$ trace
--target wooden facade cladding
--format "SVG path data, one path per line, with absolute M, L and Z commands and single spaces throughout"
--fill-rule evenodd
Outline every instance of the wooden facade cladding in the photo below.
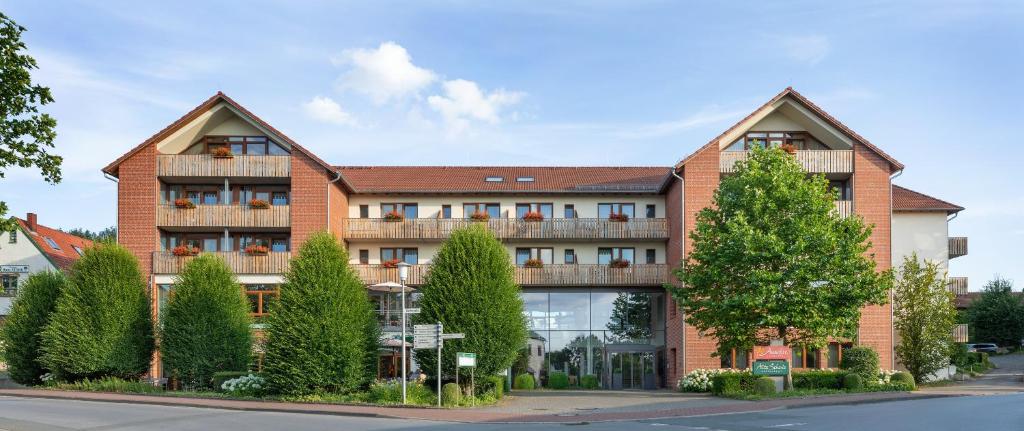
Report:
M 250 255 L 243 252 L 212 252 L 208 253 L 223 259 L 230 269 L 237 274 L 283 274 L 287 269 L 291 255 L 291 252 L 270 252 L 264 255 Z M 162 252 L 158 251 L 153 253 L 153 274 L 178 274 L 192 257 L 187 257 L 176 256 L 169 252 Z
M 949 290 L 955 295 L 964 295 L 968 293 L 968 277 L 948 277 L 949 286 Z
M 845 218 L 850 216 L 853 212 L 852 207 L 852 201 L 843 201 L 835 201 L 835 206 L 838 213 L 841 218 Z
M 953 334 L 954 342 L 961 343 L 965 343 L 969 341 L 969 328 L 968 324 L 956 324 L 954 327 Z
M 277 155 L 272 156 L 264 155 L 238 155 L 228 158 L 218 158 L 208 154 L 185 155 L 181 154 L 158 154 L 157 159 L 157 176 L 166 177 L 291 177 L 291 156 Z
M 948 247 L 949 259 L 960 257 L 968 254 L 968 237 L 948 237 Z
M 796 152 L 795 157 L 807 172 L 814 173 L 853 173 L 853 150 L 802 150 Z M 720 173 L 731 173 L 735 171 L 735 163 L 746 159 L 750 151 L 722 151 L 719 156 Z
M 476 224 L 483 224 L 500 239 L 512 240 L 555 239 L 590 240 L 629 239 L 650 239 L 663 240 L 668 238 L 668 221 L 663 218 L 636 218 L 625 222 L 588 218 L 560 218 L 538 221 L 506 218 L 477 221 L 469 219 L 444 219 L 428 218 L 393 221 L 378 219 L 351 218 L 343 220 L 345 240 L 361 239 L 378 240 L 400 239 L 441 240 L 448 238 L 454 230 Z
M 553 264 L 538 268 L 514 267 L 514 281 L 522 286 L 661 286 L 669 280 L 669 266 L 662 264 L 635 264 L 627 268 L 612 268 L 607 265 L 595 264 L 557 265 Z M 399 282 L 397 268 L 388 268 L 381 265 L 353 265 L 360 278 L 367 284 L 374 284 L 386 282 Z M 406 283 L 410 285 L 421 285 L 425 280 L 430 265 L 411 265 Z
M 173 205 L 159 205 L 157 213 L 157 226 L 162 227 L 248 227 L 271 228 L 286 228 L 290 226 L 290 205 L 276 205 L 265 208 L 253 208 L 248 205 L 198 205 L 192 209 L 178 208 Z

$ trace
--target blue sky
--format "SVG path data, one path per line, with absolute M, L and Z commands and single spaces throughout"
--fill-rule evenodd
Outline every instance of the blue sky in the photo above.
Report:
M 336 164 L 399 164 L 672 165 L 790 84 L 908 166 L 897 183 L 968 207 L 951 225 L 951 234 L 970 236 L 970 254 L 951 262 L 951 275 L 969 275 L 973 291 L 997 273 L 1024 284 L 1020 245 L 1024 240 L 1024 197 L 1014 176 L 1024 163 L 1024 149 L 1013 140 L 1018 137 L 1024 84 L 1024 7 L 1021 2 L 943 1 L 887 2 L 565 2 L 369 2 L 365 3 L 260 1 L 231 2 L 1 1 L 0 9 L 28 28 L 25 39 L 41 67 L 34 78 L 52 88 L 57 101 L 47 110 L 59 120 L 57 151 L 66 157 L 63 183 L 50 187 L 34 171 L 10 170 L 0 189 L 15 214 L 36 211 L 44 225 L 98 229 L 115 223 L 116 188 L 98 170 L 220 89 L 325 159 Z

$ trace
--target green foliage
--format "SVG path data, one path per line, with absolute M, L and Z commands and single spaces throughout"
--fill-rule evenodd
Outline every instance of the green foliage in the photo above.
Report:
M 93 379 L 85 378 L 75 382 L 65 383 L 59 383 L 55 387 L 59 389 L 70 390 L 100 392 L 135 393 L 158 393 L 163 392 L 163 389 L 146 382 L 107 376 Z
M 911 373 L 901 371 L 893 375 L 890 379 L 890 383 L 903 383 L 909 386 L 911 391 L 916 388 L 916 381 Z
M 925 377 L 948 365 L 948 353 L 954 341 L 953 330 L 956 324 L 956 312 L 953 295 L 948 289 L 948 283 L 942 270 L 936 262 L 930 261 L 921 262 L 915 254 L 904 258 L 899 271 L 899 276 L 894 288 L 893 312 L 894 316 L 894 329 L 900 341 L 895 348 L 897 358 L 916 380 L 923 381 Z
M 484 226 L 476 225 L 454 231 L 449 239 L 443 243 L 432 260 L 431 268 L 420 291 L 422 298 L 420 302 L 421 313 L 415 315 L 414 321 L 419 324 L 442 323 L 445 333 L 465 333 L 465 339 L 446 341 L 442 353 L 443 375 L 455 375 L 455 352 L 471 352 L 477 354 L 477 373 L 484 375 L 496 374 L 512 365 L 527 338 L 526 324 L 519 287 L 514 283 L 512 262 L 504 246 Z M 428 375 L 437 375 L 437 357 L 434 351 L 416 350 L 416 360 Z
M 48 153 L 56 137 L 56 120 L 47 114 L 39 112 L 40 107 L 54 101 L 49 88 L 32 83 L 31 71 L 38 68 L 35 59 L 26 53 L 27 47 L 20 37 L 26 29 L 4 14 L 0 13 L 0 79 L 0 178 L 4 178 L 4 171 L 7 167 L 16 166 L 24 168 L 37 167 L 46 181 L 52 184 L 60 183 L 62 157 Z M 12 219 L 4 216 L 8 209 L 6 203 L 0 201 L 0 232 L 15 230 L 16 225 Z
M 793 157 L 778 149 L 753 151 L 747 160 L 739 163 L 735 174 L 723 177 L 714 195 L 713 206 L 700 210 L 695 230 L 690 234 L 695 249 L 674 273 L 687 288 L 667 287 L 679 302 L 687 322 L 703 332 L 718 339 L 721 351 L 748 350 L 757 344 L 768 344 L 771 338 L 783 338 L 787 344 L 822 345 L 830 338 L 853 338 L 856 334 L 864 305 L 885 303 L 891 280 L 890 272 L 877 273 L 869 239 L 871 230 L 858 215 L 840 219 L 834 205 L 835 193 L 829 191 L 827 179 L 820 175 L 809 177 Z
M 452 383 L 447 383 L 442 386 L 441 402 L 445 406 L 454 406 L 458 405 L 461 398 L 461 390 L 458 384 Z
M 902 382 L 891 382 L 879 384 L 867 385 L 858 390 L 861 392 L 889 392 L 912 391 L 916 388 L 912 383 Z
M 845 389 L 853 391 L 861 390 L 864 388 L 865 380 L 860 374 L 854 373 L 849 373 L 844 376 L 842 386 Z
M 487 376 L 482 378 L 478 378 L 476 392 L 479 394 L 483 394 L 489 392 L 493 394 L 495 399 L 501 399 L 504 394 L 504 390 L 506 379 L 502 376 Z
M 178 379 L 187 386 L 202 388 L 210 387 L 214 372 L 247 369 L 251 361 L 252 337 L 250 327 L 252 320 L 249 314 L 249 304 L 233 273 L 218 256 L 203 254 L 189 261 L 175 281 L 173 294 L 169 298 L 162 315 L 161 354 L 168 375 Z
M 840 364 L 840 368 L 852 374 L 859 374 L 863 381 L 875 381 L 879 372 L 879 360 L 878 355 L 872 348 L 861 346 L 856 346 L 844 350 L 842 353 L 842 360 Z
M 69 282 L 62 292 L 50 322 L 42 333 L 42 362 L 62 380 L 94 379 L 107 376 L 133 380 L 147 372 L 154 348 L 153 324 L 147 285 L 141 274 L 137 260 L 128 250 L 114 243 L 101 243 L 85 250 L 70 272 Z
M 754 386 L 754 382 L 758 377 L 753 375 L 747 371 L 742 372 L 735 372 L 716 374 L 712 379 L 712 387 L 711 392 L 715 395 L 726 395 L 751 392 Z
M 280 291 L 280 300 L 270 309 L 263 374 L 274 392 L 291 395 L 301 395 L 322 392 L 351 392 L 365 387 L 375 378 L 379 333 L 375 315 L 363 283 L 349 265 L 347 251 L 332 234 L 318 232 L 309 238 L 292 261 Z
M 967 315 L 970 326 L 974 333 L 974 339 L 978 342 L 991 342 L 1001 346 L 1015 346 L 1020 344 L 1020 340 L 1024 338 L 1024 304 L 1020 295 L 1015 295 L 1012 291 L 1013 286 L 1011 281 L 998 276 L 986 284 L 980 297 L 972 303 L 967 311 Z
M 776 393 L 776 389 L 775 382 L 769 377 L 758 377 L 754 382 L 753 392 L 758 395 L 764 396 L 768 396 L 772 395 Z
M 7 364 L 10 378 L 17 383 L 28 385 L 35 385 L 41 383 L 40 376 L 50 371 L 41 361 L 40 355 L 41 333 L 49 322 L 54 311 L 60 294 L 67 282 L 64 276 L 58 272 L 39 272 L 29 276 L 19 288 L 19 293 L 14 301 L 4 324 L 0 329 L 0 345 L 4 346 L 4 357 Z
M 597 376 L 588 374 L 581 377 L 580 386 L 585 389 L 599 389 L 599 381 Z
M 965 343 L 955 343 L 951 346 L 950 353 L 950 363 L 959 368 L 964 368 L 970 364 L 970 358 L 968 348 Z
M 569 380 L 567 374 L 563 372 L 553 372 L 549 374 L 548 383 L 548 387 L 551 389 L 567 389 L 569 386 Z
M 792 372 L 792 385 L 794 389 L 839 389 L 843 388 L 843 380 L 847 372 L 841 371 L 819 370 L 811 370 L 813 371 Z
M 365 396 L 364 401 L 369 403 L 385 405 L 396 405 L 401 404 L 401 386 L 400 382 L 389 382 L 375 381 L 370 387 Z M 409 404 L 416 405 L 433 405 L 436 401 L 436 395 L 429 389 L 420 383 L 414 382 L 408 382 L 406 390 L 407 400 Z
M 520 374 L 515 377 L 513 385 L 513 389 L 518 390 L 532 390 L 536 388 L 535 381 L 533 374 Z
M 111 226 L 96 232 L 83 228 L 73 228 L 65 231 L 69 234 L 97 242 L 103 241 L 108 242 L 116 242 L 117 238 L 117 229 L 115 226 Z
M 251 372 L 247 371 L 220 371 L 212 374 L 211 379 L 211 385 L 213 389 L 220 392 L 225 381 L 252 374 Z

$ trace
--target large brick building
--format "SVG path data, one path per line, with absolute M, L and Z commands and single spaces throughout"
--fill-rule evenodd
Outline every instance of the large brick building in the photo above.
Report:
M 796 145 L 796 157 L 809 173 L 826 175 L 839 194 L 835 210 L 842 216 L 858 215 L 875 226 L 871 239 L 879 271 L 886 269 L 911 251 L 943 261 L 966 251 L 966 240 L 947 237 L 946 218 L 963 208 L 890 184 L 904 166 L 791 89 L 787 89 L 674 166 L 634 167 L 575 167 L 335 166 L 328 164 L 220 92 L 103 169 L 118 180 L 118 240 L 136 254 L 151 282 L 155 311 L 159 309 L 188 255 L 198 251 L 220 254 L 237 273 L 250 298 L 254 315 L 261 316 L 275 296 L 291 255 L 314 230 L 329 230 L 347 246 L 353 266 L 368 285 L 397 279 L 396 262 L 412 264 L 407 285 L 420 285 L 439 244 L 457 227 L 483 222 L 504 242 L 514 262 L 531 331 L 531 355 L 541 360 L 539 374 L 557 370 L 576 378 L 586 374 L 598 375 L 603 387 L 649 389 L 674 385 L 680 374 L 696 368 L 747 367 L 750 360 L 745 351 L 714 357 L 716 343 L 688 326 L 663 285 L 672 281 L 668 272 L 693 249 L 687 234 L 694 228 L 696 212 L 709 205 L 720 178 L 755 145 Z M 884 365 L 893 365 L 892 311 L 889 305 L 864 308 L 858 341 L 877 350 Z M 824 352 L 795 348 L 794 366 L 812 368 L 836 366 L 844 340 L 837 340 Z M 379 308 L 385 335 L 397 331 L 397 303 L 392 294 L 371 293 Z M 381 374 L 393 374 L 393 355 L 381 356 Z M 397 351 L 403 343 L 391 335 L 384 343 Z

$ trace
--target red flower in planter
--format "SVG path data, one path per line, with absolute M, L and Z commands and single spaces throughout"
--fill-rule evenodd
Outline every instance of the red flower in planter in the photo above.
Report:
M 181 257 L 186 256 L 192 256 L 197 255 L 201 250 L 197 247 L 190 247 L 186 245 L 180 245 L 173 248 L 171 252 L 175 256 Z
M 541 268 L 545 265 L 541 259 L 529 259 L 525 261 L 523 266 L 527 268 Z
M 395 258 L 390 260 L 384 261 L 382 263 L 382 267 L 387 268 L 397 268 L 398 264 L 402 262 L 402 260 L 400 259 Z
M 624 259 L 619 258 L 615 259 L 614 259 L 609 262 L 609 267 L 614 268 L 627 268 L 631 265 L 630 261 Z
M 781 149 L 787 153 L 793 155 L 795 155 L 798 149 L 794 144 L 789 143 L 785 143 L 780 146 Z
M 255 255 L 264 255 L 269 253 L 269 247 L 259 244 L 252 244 L 247 246 L 244 250 L 246 254 Z
M 522 217 L 522 219 L 528 221 L 543 221 L 544 217 L 542 213 L 538 212 L 531 212 L 533 211 L 525 213 Z
M 196 207 L 196 206 L 190 199 L 186 198 L 179 198 L 174 200 L 175 207 L 182 209 L 192 209 Z
M 617 213 L 610 213 L 608 217 L 609 221 L 625 222 L 629 220 L 629 216 L 627 214 Z
M 388 211 L 384 216 L 384 221 L 403 221 L 405 217 L 404 215 L 396 210 Z
M 267 209 L 272 205 L 267 200 L 261 199 L 252 199 L 249 203 L 250 207 L 256 209 Z
M 212 156 L 215 158 L 233 158 L 234 155 L 230 148 L 226 147 L 218 147 L 211 151 Z
M 471 219 L 477 221 L 486 221 L 490 218 L 489 214 L 485 212 L 475 211 L 470 216 Z

